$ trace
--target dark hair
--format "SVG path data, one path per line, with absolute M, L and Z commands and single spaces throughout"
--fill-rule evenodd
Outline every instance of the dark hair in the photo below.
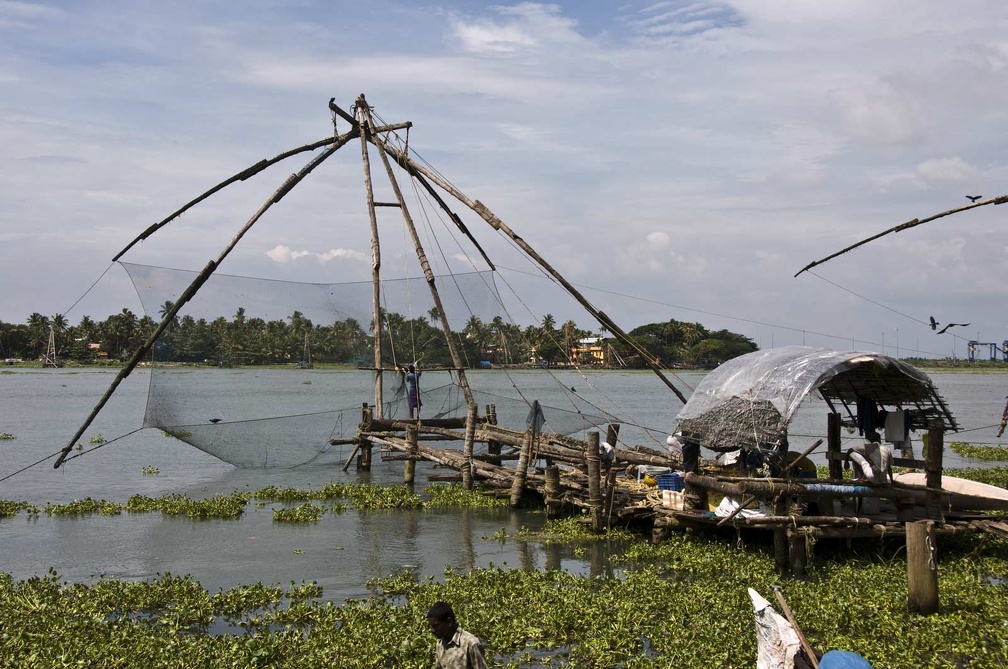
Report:
M 430 607 L 427 613 L 427 618 L 433 618 L 444 621 L 447 620 L 455 620 L 454 612 L 450 604 L 442 601 L 439 601 Z

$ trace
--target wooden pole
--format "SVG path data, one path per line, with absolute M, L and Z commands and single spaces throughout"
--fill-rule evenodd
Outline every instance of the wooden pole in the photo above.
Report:
M 835 459 L 829 456 L 835 453 L 838 457 L 841 452 L 841 422 L 840 415 L 831 411 L 827 417 L 827 454 L 830 479 L 839 479 L 843 478 L 843 465 L 840 459 Z
M 479 413 L 466 376 L 461 356 L 456 345 L 454 337 L 436 285 L 435 278 L 411 216 L 388 158 L 389 147 L 379 138 L 369 131 L 361 133 L 379 149 L 379 155 L 385 168 L 389 182 L 396 196 L 400 211 L 413 243 L 416 253 L 427 283 L 444 332 L 446 343 L 454 365 L 464 397 L 470 412 Z M 363 108 L 362 114 L 367 120 L 369 125 L 373 124 L 370 110 L 362 94 L 357 101 L 358 109 Z
M 404 464 L 404 483 L 409 484 L 413 484 L 415 479 L 416 458 L 417 448 L 417 430 L 414 424 L 406 427 L 407 455 L 408 457 Z
M 367 123 L 368 117 L 367 113 L 368 109 L 366 101 L 362 94 L 355 102 L 356 121 L 361 130 L 359 134 L 361 146 L 363 172 L 371 234 L 372 278 L 372 302 L 374 345 L 374 365 L 375 369 L 374 398 L 376 409 L 376 417 L 383 418 L 382 328 L 381 307 L 381 259 L 379 234 L 375 206 L 368 147 L 368 141 L 371 131 Z
M 791 624 L 797 635 L 802 646 L 814 669 L 818 669 L 819 664 L 818 657 L 808 642 L 792 613 L 782 593 L 779 585 L 773 585 L 771 587 L 786 617 Z
M 372 441 L 366 440 L 362 440 L 358 448 L 357 471 L 370 471 L 371 465 L 371 452 L 373 448 Z M 366 403 L 362 404 L 362 425 L 368 425 L 373 414 L 373 408 Z
M 474 402 L 468 406 L 463 450 L 465 465 L 462 471 L 462 484 L 464 489 L 469 490 L 473 489 L 473 447 L 475 430 L 478 413 L 478 408 Z
M 788 538 L 788 547 L 790 567 L 790 572 L 793 577 L 799 577 L 804 576 L 807 562 L 806 537 L 805 531 L 792 527 L 787 530 Z
M 682 393 L 663 373 L 654 358 L 603 312 L 599 310 L 590 302 L 523 239 L 512 230 L 481 202 L 472 200 L 436 173 L 415 162 L 404 152 L 392 147 L 382 144 L 382 148 L 390 154 L 400 166 L 413 174 L 421 174 L 478 214 L 482 218 L 492 227 L 509 237 L 527 255 L 563 286 L 565 290 L 581 304 L 600 324 L 604 326 L 625 344 L 641 355 L 642 359 L 676 396 L 685 404 L 686 398 Z
M 937 520 L 942 520 L 941 505 L 942 472 L 944 427 L 941 419 L 934 419 L 929 422 L 927 453 L 925 459 L 926 485 L 929 491 L 925 508 L 928 517 Z
M 486 407 L 486 421 L 489 425 L 496 426 L 497 424 L 497 416 L 495 404 L 488 404 Z M 501 453 L 501 442 L 494 440 L 487 440 L 487 449 L 488 455 L 500 457 Z
M 546 513 L 547 519 L 555 519 L 558 515 L 560 504 L 559 500 L 560 492 L 560 477 L 559 468 L 555 465 L 545 468 L 545 493 Z
M 512 484 L 510 496 L 510 508 L 516 508 L 519 506 L 524 490 L 531 451 L 534 438 L 534 427 L 530 425 L 524 440 Z
M 934 522 L 928 519 L 906 523 L 907 568 L 908 588 L 908 607 L 912 612 L 924 615 L 936 613 L 939 607 L 938 580 Z
M 601 512 L 602 502 L 600 487 L 600 478 L 599 433 L 594 431 L 588 434 L 588 448 L 586 454 L 586 465 L 589 489 L 589 505 L 591 510 L 593 531 L 599 532 L 602 528 L 602 516 Z

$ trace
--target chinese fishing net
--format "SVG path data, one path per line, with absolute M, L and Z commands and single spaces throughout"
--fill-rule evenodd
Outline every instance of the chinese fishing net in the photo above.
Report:
M 372 404 L 375 393 L 372 282 L 330 284 L 293 282 L 213 274 L 155 342 L 144 427 L 154 427 L 235 466 L 251 468 L 340 463 L 346 449 L 329 441 L 353 437 L 361 419 L 362 403 Z M 419 363 L 428 369 L 451 366 L 442 326 L 430 316 L 436 312 L 426 281 L 418 279 L 389 279 L 381 282 L 384 369 Z M 435 281 L 452 333 L 459 333 L 473 315 L 487 322 L 504 312 L 490 271 L 436 277 Z M 158 323 L 198 273 L 123 262 L 148 317 Z M 429 373 L 419 379 L 423 418 L 465 417 L 466 403 L 455 373 Z M 605 424 L 608 420 L 586 402 L 573 399 L 568 407 L 543 407 L 546 431 L 568 434 Z M 523 430 L 527 425 L 530 398 L 510 398 L 474 389 L 473 394 L 482 414 L 485 406 L 494 404 L 500 424 Z M 387 371 L 383 373 L 383 417 L 408 418 L 408 399 L 401 372 Z M 456 335 L 464 366 L 475 366 L 462 335 Z M 338 369 L 314 369 L 315 362 L 349 365 Z

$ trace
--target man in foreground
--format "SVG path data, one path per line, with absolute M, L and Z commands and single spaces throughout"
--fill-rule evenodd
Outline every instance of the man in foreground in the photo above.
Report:
M 476 636 L 464 630 L 458 625 L 451 605 L 445 602 L 437 602 L 428 611 L 427 618 L 431 631 L 437 639 L 436 646 L 436 660 L 433 669 L 487 669 L 483 644 Z

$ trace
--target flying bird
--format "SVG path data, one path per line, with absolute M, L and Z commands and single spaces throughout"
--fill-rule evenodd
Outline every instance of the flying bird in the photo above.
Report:
M 215 425 L 223 420 L 220 418 L 212 418 L 208 420 Z
M 933 316 L 930 317 L 930 326 L 932 330 L 936 330 L 939 323 L 935 320 Z
M 975 202 L 980 199 L 983 195 L 968 195 L 965 197 L 971 201 L 971 202 Z
M 942 329 L 937 332 L 937 334 L 941 334 L 947 331 L 950 327 L 961 326 L 965 327 L 970 325 L 970 323 L 963 324 L 953 323 L 948 323 Z

